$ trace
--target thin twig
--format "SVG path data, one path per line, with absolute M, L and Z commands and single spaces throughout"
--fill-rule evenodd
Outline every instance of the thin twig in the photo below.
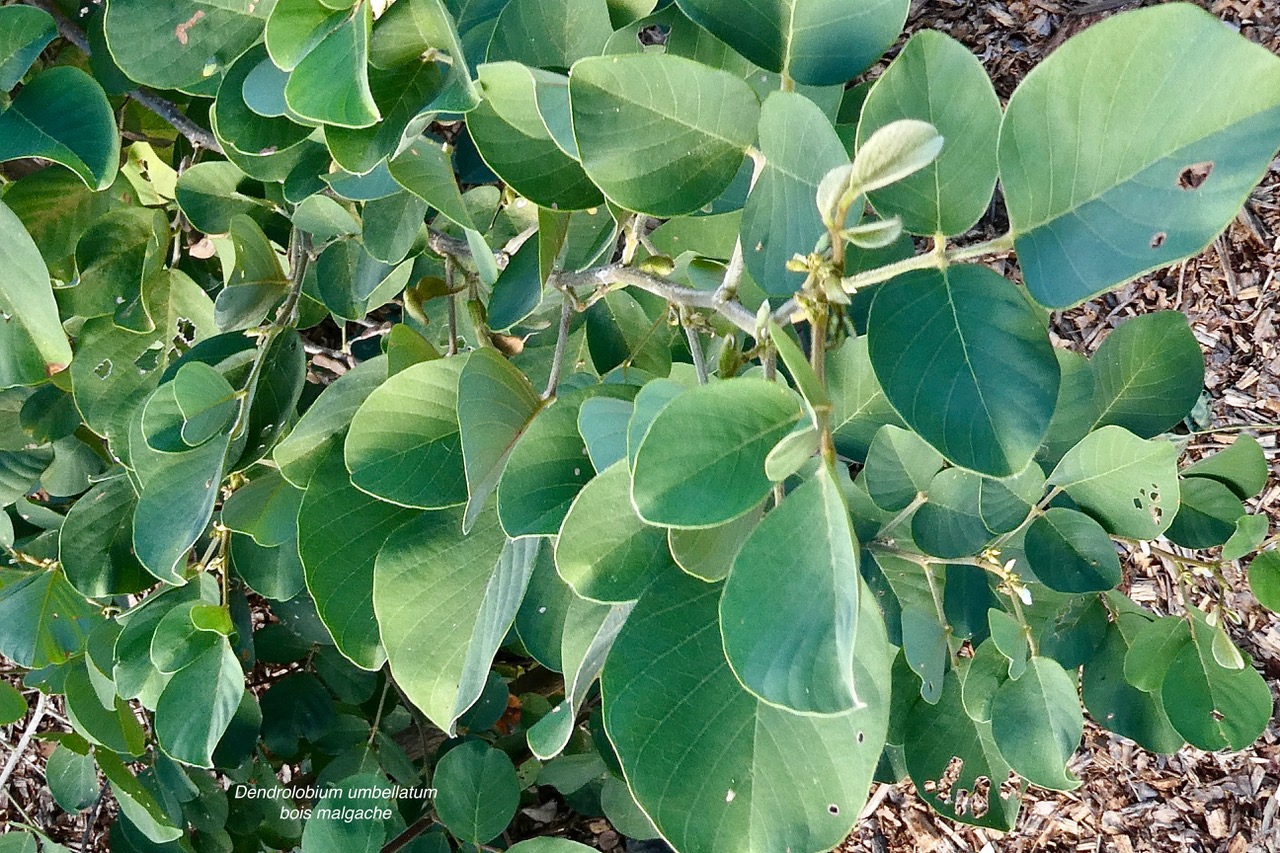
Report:
M 194 146 L 207 149 L 220 154 L 224 153 L 220 144 L 210 132 L 188 119 L 176 105 L 145 87 L 138 87 L 127 95 L 162 119 L 176 130 Z M 76 23 L 66 16 L 56 4 L 47 0 L 30 0 L 30 4 L 45 11 L 53 17 L 60 35 L 86 55 L 90 55 L 91 51 L 86 34 Z
M 708 370 L 698 333 L 682 317 L 682 325 L 693 361 L 696 373 L 700 384 L 705 385 L 709 380 Z
M 447 327 L 449 338 L 446 354 L 452 356 L 458 352 L 457 341 L 457 312 L 455 286 L 455 267 L 453 255 L 444 255 L 444 272 L 447 295 Z
M 543 394 L 543 399 L 549 399 L 555 396 L 561 374 L 567 343 L 568 334 L 573 312 L 573 304 L 572 299 L 566 296 L 561 313 L 548 383 Z
M 81 851 L 85 851 L 89 850 L 89 842 L 92 831 L 97 821 L 97 818 L 108 787 L 108 782 L 104 779 L 101 784 L 97 797 L 95 799 L 92 809 L 88 814 L 88 818 L 82 834 L 80 847 Z
M 17 744 L 0 774 L 0 792 L 4 791 L 11 775 L 15 769 L 36 731 L 45 714 L 48 697 L 40 692 L 31 719 L 19 739 Z

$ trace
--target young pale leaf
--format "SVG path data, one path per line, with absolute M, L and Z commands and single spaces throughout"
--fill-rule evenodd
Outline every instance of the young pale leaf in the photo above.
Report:
M 742 211 L 741 242 L 747 271 L 768 295 L 789 295 L 799 288 L 803 274 L 786 271 L 785 263 L 796 254 L 807 255 L 825 230 L 818 208 L 811 201 L 825 175 L 840 164 L 848 162 L 844 148 L 829 120 L 812 101 L 800 94 L 776 91 L 766 99 L 760 114 L 759 136 L 764 163 Z
M 1000 135 L 999 166 L 1018 256 L 1030 295 L 1046 307 L 1061 308 L 1076 304 L 1136 276 L 1201 251 L 1231 220 L 1274 156 L 1280 129 L 1280 59 L 1222 26 L 1217 18 L 1189 4 L 1168 4 L 1116 16 L 1074 37 L 1028 74 L 1010 99 Z
M 672 216 L 691 212 L 711 201 L 732 182 L 747 149 L 755 140 L 759 103 L 749 86 L 732 74 L 675 55 L 645 54 L 640 55 L 593 57 L 581 60 L 572 67 L 569 87 L 575 137 L 586 173 L 610 200 L 627 209 L 656 216 Z M 646 144 L 637 150 L 635 140 L 644 139 Z
M 811 424 L 802 424 L 782 438 L 774 447 L 765 458 L 765 474 L 772 482 L 779 483 L 800 471 L 803 466 L 818 453 L 820 445 L 820 434 L 817 428 Z
M 0 117 L 0 162 L 25 157 L 38 157 L 60 163 L 75 172 L 89 188 L 101 191 L 112 185 L 116 177 L 120 154 L 120 141 L 111 107 L 100 85 L 84 71 L 71 66 L 61 66 L 44 70 L 23 87 Z
M 915 119 L 898 119 L 878 129 L 862 141 L 854 160 L 849 182 L 859 193 L 868 193 L 893 184 L 923 169 L 937 158 L 943 146 L 943 138 L 931 123 Z
M 654 584 L 642 597 L 615 642 L 603 672 L 604 724 L 635 798 L 663 836 L 680 850 L 703 853 L 728 849 L 759 853 L 787 850 L 810 853 L 831 848 L 846 835 L 864 801 L 887 731 L 890 655 L 874 596 L 863 590 L 853 675 L 864 707 L 833 716 L 804 716 L 767 705 L 742 688 L 725 659 L 716 612 L 721 589 L 673 571 L 673 575 Z M 769 785 L 769 779 L 788 779 L 786 785 Z M 700 814 L 703 820 L 689 821 L 689 814 Z
M 877 0 L 855 3 L 842 3 L 837 0 L 785 0 L 776 3 L 753 0 L 731 6 L 712 0 L 677 0 L 681 11 L 755 64 L 804 84 L 820 86 L 843 84 L 875 62 L 900 34 L 910 4 L 905 0 Z
M 22 385 L 33 385 L 62 370 L 71 362 L 71 349 L 61 325 L 51 289 L 49 272 L 37 247 L 20 220 L 8 207 L 0 202 L 0 266 L 7 270 L 0 282 L 0 311 L 6 320 L 0 323 L 0 388 Z
M 1026 672 L 1018 679 L 1005 682 L 997 691 L 992 708 L 992 735 L 1002 755 L 1016 771 L 1031 783 L 1054 790 L 1072 790 L 1081 784 L 1065 767 L 1080 742 L 1084 723 L 1074 679 L 1054 660 L 1044 657 L 1033 657 L 1028 662 Z
M 519 801 L 520 788 L 515 769 L 506 754 L 479 741 L 467 741 L 446 752 L 436 768 L 433 783 L 438 792 L 433 803 L 441 821 L 456 837 L 479 843 L 487 842 L 502 832 L 515 814 Z
M 1028 564 L 1037 579 L 1051 588 L 1062 592 L 1081 593 L 1112 589 L 1120 583 L 1122 574 L 1115 546 L 1101 525 L 1087 515 L 1067 508 L 1053 507 L 1035 519 L 1027 530 L 1024 545 Z
M 624 461 L 620 459 L 589 482 L 578 494 L 563 521 L 555 547 L 556 567 L 561 577 L 584 599 L 605 603 L 618 603 L 636 600 L 643 591 L 670 563 L 666 533 L 662 528 L 647 524 L 638 517 L 631 503 L 631 474 Z
M 344 459 L 354 485 L 374 496 L 402 506 L 424 509 L 437 509 L 457 505 L 468 500 L 457 410 L 459 377 L 467 361 L 467 356 L 423 362 L 401 371 L 371 393 L 353 417 L 344 447 Z
M 1064 456 L 1047 480 L 1048 484 L 1061 487 L 1082 509 L 1097 518 L 1110 533 L 1133 538 L 1153 539 L 1167 529 L 1173 520 L 1176 510 L 1170 508 L 1178 489 L 1177 450 L 1171 442 L 1159 440 L 1144 441 L 1121 427 L 1106 426 L 1091 433 Z
M 1119 425 L 1144 438 L 1153 437 L 1171 428 L 1188 415 L 1200 396 L 1204 385 L 1204 358 L 1184 315 L 1175 311 L 1162 311 L 1129 319 L 1111 332 L 1090 360 L 1095 381 L 1094 401 L 1097 408 L 1094 426 Z
M 741 516 L 756 506 L 772 486 L 763 466 L 770 451 L 798 422 L 802 413 L 795 395 L 780 385 L 754 378 L 743 378 L 702 386 L 679 395 L 657 412 L 635 455 L 632 500 L 641 517 L 653 524 L 675 527 L 711 527 Z
M 710 583 L 722 580 L 728 575 L 733 561 L 746 540 L 763 516 L 763 504 L 752 511 L 729 522 L 714 527 L 695 529 L 668 528 L 668 545 L 675 561 L 685 573 Z
M 858 547 L 851 527 L 848 510 L 831 469 L 823 464 L 815 477 L 791 492 L 751 533 L 734 559 L 720 603 L 720 619 L 726 658 L 744 688 L 765 702 L 800 713 L 839 714 L 861 706 L 860 685 L 854 682 L 854 641 L 858 631 L 859 602 Z M 808 543 L 802 550 L 795 547 L 797 539 Z
M 967 231 L 984 214 L 990 202 L 997 178 L 996 152 L 1001 113 L 999 100 L 981 63 L 965 46 L 939 31 L 923 31 L 915 34 L 868 93 L 857 130 L 860 149 L 866 145 L 873 133 L 899 119 L 914 119 L 931 123 L 947 142 L 935 161 L 890 186 L 871 193 L 871 201 L 882 214 L 896 214 L 910 233 L 926 235 L 956 235 Z
M 811 407 L 830 406 L 831 402 L 824 384 L 819 381 L 815 372 L 797 343 L 775 322 L 770 320 L 768 330 L 770 339 L 799 390 Z
M 1043 322 L 1016 287 L 984 266 L 953 266 L 944 271 L 921 271 L 901 276 L 878 290 L 867 322 L 870 359 L 886 396 L 913 430 L 958 465 L 999 478 L 1024 470 L 1047 432 L 1054 409 L 1061 374 Z

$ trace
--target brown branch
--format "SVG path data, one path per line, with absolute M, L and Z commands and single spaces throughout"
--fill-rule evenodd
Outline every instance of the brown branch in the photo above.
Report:
M 210 132 L 185 116 L 178 106 L 145 87 L 140 86 L 127 95 L 172 126 L 194 146 L 213 151 L 220 154 L 224 153 L 220 144 Z M 60 35 L 87 56 L 92 53 L 86 34 L 76 23 L 66 16 L 58 6 L 50 0 L 29 0 L 30 4 L 45 11 L 53 17 Z

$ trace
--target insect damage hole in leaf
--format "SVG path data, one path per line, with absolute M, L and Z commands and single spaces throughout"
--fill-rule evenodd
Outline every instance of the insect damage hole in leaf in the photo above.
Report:
M 1195 190 L 1203 186 L 1213 171 L 1215 164 L 1212 160 L 1193 164 L 1184 168 L 1179 174 L 1177 183 L 1179 187 L 1185 190 Z

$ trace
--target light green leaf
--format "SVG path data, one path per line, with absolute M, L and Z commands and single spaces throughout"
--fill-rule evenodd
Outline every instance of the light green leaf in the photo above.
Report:
M 382 117 L 371 93 L 368 74 L 368 43 L 373 14 L 368 4 L 361 5 L 335 29 L 328 33 L 318 45 L 303 56 L 291 73 L 284 92 L 288 107 L 301 118 L 346 128 L 363 128 L 378 122 Z
M 46 11 L 28 6 L 17 5 L 5 7 L 0 13 L 0 89 L 7 92 L 16 86 L 45 48 L 58 34 L 55 21 Z
M 906 426 L 890 404 L 879 384 L 870 361 L 866 336 L 862 335 L 844 343 L 841 347 L 827 355 L 827 383 L 833 406 L 830 418 L 835 445 L 840 454 L 860 461 L 865 460 L 875 436 L 883 425 Z
M 145 750 L 146 734 L 128 703 L 113 693 L 109 681 L 105 686 L 106 696 L 99 694 L 87 657 L 74 659 L 67 667 L 64 687 L 67 705 L 67 715 L 75 731 L 92 743 L 103 746 L 115 752 L 133 757 L 141 756 Z
M 600 55 L 613 30 L 605 0 L 512 0 L 503 6 L 489 44 L 487 57 L 488 61 L 511 60 L 530 66 L 555 69 L 567 69 L 578 59 Z
M 162 751 L 176 760 L 199 767 L 212 767 L 212 753 L 230 724 L 245 690 L 245 675 L 235 654 L 225 638 L 219 637 L 210 648 L 175 674 L 161 693 L 156 709 L 156 740 Z
M 764 461 L 772 447 L 787 434 L 802 416 L 797 398 L 781 385 L 754 378 L 741 378 L 700 387 L 678 395 L 654 416 L 635 455 L 632 500 L 641 517 L 650 523 L 676 527 L 710 527 L 732 520 L 755 507 L 773 485 L 764 472 Z
M 1187 619 L 1171 616 L 1166 616 L 1154 620 L 1134 631 L 1132 636 L 1126 638 L 1129 646 L 1124 663 L 1124 675 L 1127 682 L 1143 692 L 1158 694 L 1170 664 L 1185 645 L 1191 641 L 1190 625 Z
M 600 397 L 585 401 L 579 410 L 578 423 L 579 432 L 583 438 L 593 466 L 597 472 L 601 472 L 617 461 L 627 457 L 627 430 L 634 412 L 634 401 Z
M 176 196 L 180 208 L 196 229 L 207 234 L 224 234 L 229 233 L 232 219 L 238 214 L 253 216 L 261 213 L 264 203 L 261 199 L 252 198 L 240 192 L 240 184 L 246 175 L 231 162 L 211 161 L 196 164 L 184 170 L 177 183 Z
M 180 367 L 172 379 L 174 399 L 183 418 L 181 430 L 183 441 L 191 447 L 198 446 L 211 439 L 231 424 L 242 405 L 236 391 L 221 373 L 206 364 L 192 361 Z
M 419 513 L 376 499 L 352 485 L 339 447 L 334 446 L 320 462 L 310 480 L 299 511 L 298 524 L 299 553 L 304 567 L 307 587 L 314 600 L 318 614 L 342 654 L 362 669 L 378 670 L 386 659 L 374 614 L 373 587 L 375 560 L 390 534 Z M 359 523 L 346 523 L 347 518 Z
M 576 63 L 569 78 L 574 132 L 584 170 L 612 201 L 623 207 L 656 216 L 669 216 L 692 212 L 716 197 L 736 176 L 747 148 L 755 140 L 759 103 L 748 85 L 733 75 L 678 56 L 649 54 L 587 58 Z M 636 150 L 635 139 L 645 138 L 644 149 Z
M 402 151 L 389 165 L 391 175 L 400 186 L 422 199 L 444 216 L 462 228 L 475 230 L 476 226 L 461 196 L 450 160 L 450 154 L 438 144 L 426 138 L 420 138 Z
M 64 662 L 83 649 L 86 636 L 98 620 L 97 609 L 86 602 L 59 571 L 37 571 L 19 579 L 8 581 L 0 590 L 0 653 L 21 666 L 34 669 Z
M 317 804 L 315 814 L 306 821 L 303 830 L 302 843 L 310 853 L 378 853 L 386 840 L 386 822 L 375 817 L 344 818 L 344 814 L 362 813 L 366 815 L 384 813 L 393 806 L 385 797 L 369 796 L 372 792 L 388 790 L 391 786 L 381 772 L 356 774 L 328 788 Z
M 25 718 L 29 710 L 27 702 L 18 689 L 6 682 L 0 682 L 0 725 L 7 726 Z
M 669 549 L 675 561 L 685 573 L 707 582 L 716 582 L 722 580 L 728 575 L 733 562 L 746 540 L 763 516 L 763 503 L 754 510 L 731 521 L 713 527 L 694 529 L 669 528 L 667 532 Z
M 264 33 L 265 46 L 276 66 L 287 72 L 293 71 L 303 59 L 350 16 L 318 0 L 278 0 L 270 10 Z
M 90 189 L 101 190 L 108 188 L 116 178 L 120 152 L 120 139 L 111 107 L 100 85 L 85 72 L 71 66 L 62 66 L 44 70 L 23 87 L 0 117 L 0 161 L 29 157 L 39 157 L 62 164 L 77 174 Z
M 719 609 L 725 652 L 732 670 L 747 690 L 767 703 L 800 713 L 839 714 L 860 706 L 859 685 L 853 682 L 854 641 L 858 628 L 859 601 L 858 546 L 851 527 L 848 510 L 831 470 L 824 464 L 813 479 L 798 487 L 761 521 L 740 549 L 725 584 Z M 795 548 L 796 541 L 808 543 L 804 549 Z
M 262 155 L 286 150 L 300 143 L 313 133 L 313 128 L 295 122 L 285 115 L 263 116 L 254 111 L 247 101 L 249 77 L 265 64 L 271 64 L 265 47 L 260 45 L 252 48 L 237 60 L 227 71 L 219 88 L 213 108 L 214 128 L 224 148 L 230 146 L 248 155 Z M 285 3 L 278 3 L 276 7 L 278 12 Z
M 733 850 L 767 853 L 787 849 L 800 853 L 829 849 L 846 836 L 863 802 L 887 732 L 890 653 L 873 596 L 863 591 L 853 677 L 864 708 L 833 716 L 802 716 L 764 704 L 741 687 L 725 660 L 716 613 L 720 589 L 674 571 L 643 595 L 615 642 L 603 674 L 604 721 L 634 797 L 662 835 L 681 851 Z
M 1073 305 L 1136 276 L 1201 251 L 1232 219 L 1273 158 L 1280 129 L 1280 59 L 1223 27 L 1217 18 L 1188 4 L 1172 4 L 1115 16 L 1071 39 L 1025 77 L 1010 100 L 1000 135 L 1000 171 L 1017 253 L 1029 293 L 1044 306 L 1059 308 Z
M 514 816 L 519 803 L 519 785 L 514 767 L 506 754 L 479 741 L 470 741 L 458 745 L 447 752 L 436 767 L 433 785 L 437 790 L 434 805 L 442 823 L 457 837 L 478 843 L 487 842 L 502 832 Z
M 997 691 L 992 708 L 992 734 L 1001 754 L 1017 772 L 1033 784 L 1055 790 L 1072 790 L 1081 784 L 1065 767 L 1080 742 L 1084 723 L 1074 679 L 1054 660 L 1044 657 L 1032 657 L 1025 672 L 1019 679 L 1006 681 Z
M 1242 434 L 1228 447 L 1200 460 L 1182 471 L 1183 477 L 1202 477 L 1215 480 L 1227 486 L 1243 501 L 1258 495 L 1265 486 L 1268 478 L 1268 465 L 1261 445 L 1250 435 Z
M 499 484 L 497 496 L 498 512 L 508 536 L 553 535 L 557 533 L 576 495 L 595 473 L 577 426 L 579 408 L 585 400 L 598 396 L 630 400 L 636 389 L 620 385 L 599 385 L 564 393 L 541 408 L 512 448 Z
M 970 229 L 988 209 L 997 178 L 996 150 L 1001 118 L 1000 102 L 981 63 L 964 45 L 939 31 L 923 31 L 914 35 L 868 93 L 857 129 L 859 146 L 875 131 L 899 119 L 915 119 L 931 123 L 946 140 L 938 159 L 918 172 L 871 194 L 871 201 L 883 216 L 901 216 L 903 227 L 911 233 L 957 235 Z
M 942 467 L 943 457 L 915 433 L 890 425 L 884 425 L 876 432 L 867 453 L 861 480 L 867 491 L 879 507 L 890 512 L 897 512 L 905 508 L 920 494 L 927 491 L 932 480 Z
M 177 89 L 188 93 L 213 96 L 221 73 L 260 37 L 271 5 L 250 0 L 178 0 L 158 6 L 148 0 L 112 0 L 107 5 L 103 24 L 107 46 L 112 59 L 131 80 L 160 89 Z
M 1169 441 L 1141 439 L 1121 427 L 1106 426 L 1091 433 L 1064 456 L 1047 480 L 1048 484 L 1061 487 L 1082 509 L 1097 518 L 1109 532 L 1116 535 L 1148 540 L 1153 539 L 1169 527 L 1175 513 L 1170 508 L 1179 487 L 1176 467 L 1177 449 Z
M 1187 643 L 1169 665 L 1160 692 L 1162 702 L 1170 721 L 1179 734 L 1195 747 L 1207 750 L 1242 750 L 1259 737 L 1270 722 L 1273 706 L 1271 692 L 1261 675 L 1249 664 L 1237 670 L 1222 666 L 1215 658 L 1212 649 L 1213 630 L 1201 621 L 1193 626 L 1191 642 Z
M 340 377 L 323 391 L 290 432 L 275 448 L 272 455 L 285 479 L 298 488 L 305 488 L 311 476 L 319 466 L 331 447 L 341 442 L 354 414 L 369 395 L 387 379 L 387 367 L 385 358 L 379 357 L 362 363 Z
M 514 620 L 530 576 L 539 545 L 539 539 L 506 540 L 493 512 L 482 515 L 469 535 L 462 535 L 460 511 L 422 513 L 391 535 L 378 556 L 373 579 L 373 605 L 393 675 L 411 701 L 436 725 L 453 735 L 456 720 L 480 697 L 493 657 Z M 438 594 L 443 588 L 451 591 L 446 597 Z
M 255 476 L 253 480 L 236 490 L 223 504 L 220 517 L 221 523 L 229 529 L 251 536 L 255 542 L 264 547 L 278 546 L 296 537 L 298 511 L 305 491 L 295 487 L 282 477 L 279 471 L 270 469 Z
M 815 243 L 826 231 L 814 201 L 818 184 L 830 169 L 848 161 L 845 150 L 829 120 L 812 101 L 798 93 L 776 92 L 767 98 L 760 113 L 759 136 L 765 162 L 742 212 L 741 240 L 747 271 L 768 295 L 789 295 L 798 289 L 804 277 L 802 273 L 786 271 L 785 265 L 796 253 L 806 255 L 814 250 Z
M 560 575 L 579 596 L 596 602 L 611 603 L 633 601 L 670 563 L 665 530 L 647 524 L 639 518 L 631 504 L 631 475 L 624 460 L 619 460 L 589 482 L 576 496 L 560 528 L 555 550 L 556 566 Z
M 58 744 L 48 759 L 46 775 L 50 791 L 56 803 L 65 811 L 75 813 L 89 807 L 96 799 L 99 791 L 96 764 L 92 756 L 79 754 L 64 744 Z
M 1251 561 L 1248 572 L 1249 586 L 1255 597 L 1263 606 L 1274 612 L 1280 613 L 1280 551 L 1269 551 L 1258 555 Z
M 1204 386 L 1204 358 L 1184 315 L 1175 311 L 1162 311 L 1129 319 L 1111 332 L 1090 360 L 1095 381 L 1094 399 L 1097 411 L 1093 426 L 1115 424 L 1145 438 L 1153 437 L 1171 428 L 1189 414 L 1199 398 Z
M 468 499 L 457 412 L 459 377 L 468 358 L 455 357 L 416 364 L 391 377 L 370 394 L 353 417 L 343 453 L 353 483 L 363 491 L 397 505 L 423 509 L 435 509 L 458 505 Z
M 815 85 L 843 84 L 873 64 L 898 36 L 905 21 L 909 4 L 904 0 L 865 0 L 855 3 L 842 3 L 831 0 L 784 0 L 780 2 L 753 0 L 730 6 L 710 0 L 677 0 L 681 11 L 754 63 L 770 71 L 782 73 L 800 83 Z
M 183 829 L 176 826 L 153 795 L 132 773 L 118 755 L 106 749 L 94 748 L 94 757 L 110 785 L 111 791 L 119 806 L 122 814 L 148 839 L 157 844 L 165 844 L 183 837 Z
M 72 361 L 71 349 L 61 325 L 50 282 L 49 272 L 41 255 L 22 223 L 8 207 L 0 202 L 0 267 L 7 271 L 0 281 L 0 313 L 6 319 L 0 323 L 0 388 L 18 385 L 33 385 L 62 370 Z
M 1087 515 L 1067 508 L 1053 507 L 1035 519 L 1027 530 L 1024 543 L 1027 561 L 1036 578 L 1047 586 L 1060 592 L 1081 593 L 1112 589 L 1122 581 L 1122 573 L 1115 546 L 1101 525 Z
M 1270 521 L 1266 515 L 1250 515 L 1246 514 L 1236 520 L 1234 531 L 1223 545 L 1221 555 L 1222 561 L 1235 561 L 1258 549 L 1262 545 L 1270 530 Z
M 923 271 L 900 276 L 878 290 L 868 321 L 869 352 L 873 368 L 889 400 L 912 429 L 959 466 L 998 477 L 1016 474 L 1026 467 L 1047 432 L 1058 392 L 1059 368 L 1043 322 L 1014 285 L 983 266 L 953 266 L 945 271 Z
M 480 97 L 471 77 L 470 67 L 465 57 L 453 16 L 443 0 L 406 0 L 391 5 L 377 21 L 370 43 L 370 63 L 377 68 L 388 69 L 418 60 L 430 49 L 444 52 L 450 58 L 443 85 L 434 101 L 424 108 L 452 112 L 467 112 L 479 103 Z M 459 12 L 458 21 L 466 21 L 465 14 Z M 492 12 L 496 18 L 500 7 Z

